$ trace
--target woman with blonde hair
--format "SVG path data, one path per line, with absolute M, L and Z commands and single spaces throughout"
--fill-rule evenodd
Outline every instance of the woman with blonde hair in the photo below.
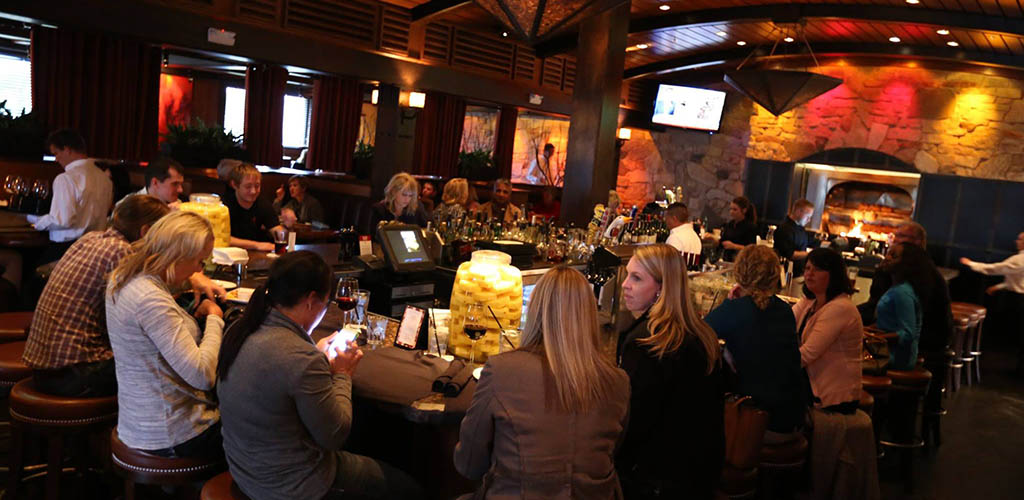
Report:
M 106 294 L 107 327 L 115 362 L 115 370 L 118 383 L 118 436 L 127 446 L 164 457 L 182 457 L 221 453 L 218 410 L 212 392 L 224 324 L 222 311 L 215 302 L 204 299 L 192 314 L 177 304 L 172 291 L 181 287 L 190 276 L 202 269 L 204 260 L 211 254 L 214 240 L 211 224 L 200 215 L 179 211 L 165 216 L 156 222 L 143 237 L 132 245 L 132 253 L 125 257 L 111 273 Z M 201 331 L 197 320 L 205 320 L 205 328 Z
M 385 188 L 385 199 L 372 206 L 372 227 L 375 231 L 377 226 L 382 221 L 398 221 L 408 224 L 415 224 L 426 228 L 428 216 L 418 199 L 419 183 L 412 175 L 403 172 L 394 175 Z
M 519 349 L 489 358 L 480 378 L 472 403 L 461 425 L 460 440 L 454 452 L 455 468 L 469 479 L 484 479 L 475 499 L 552 498 L 618 499 L 623 498 L 613 460 L 616 445 L 626 425 L 629 399 L 629 378 L 602 354 L 599 345 L 596 301 L 591 287 L 580 272 L 561 265 L 546 272 L 532 292 L 523 338 Z
M 639 246 L 626 266 L 627 276 L 622 286 L 625 305 L 639 318 L 620 336 L 619 364 L 630 377 L 632 390 L 629 427 L 616 461 L 626 496 L 636 498 L 711 498 L 718 481 L 724 458 L 723 404 L 724 397 L 718 340 L 714 332 L 699 316 L 688 288 L 688 278 L 679 252 L 668 244 Z
M 809 404 L 809 385 L 801 365 L 796 323 L 791 307 L 775 295 L 779 292 L 781 267 L 778 255 L 769 247 L 751 244 L 739 252 L 733 271 L 737 284 L 726 301 L 708 314 L 705 320 L 725 343 L 726 357 L 736 372 L 735 385 L 730 391 L 752 397 L 759 407 L 769 412 L 770 420 L 765 439 L 772 442 L 782 442 L 796 438 L 793 432 L 803 426 Z
M 453 178 L 444 187 L 442 195 L 442 203 L 434 209 L 434 215 L 435 223 L 439 225 L 441 221 L 456 219 L 465 215 L 467 202 L 469 197 L 469 188 L 468 181 L 464 178 Z

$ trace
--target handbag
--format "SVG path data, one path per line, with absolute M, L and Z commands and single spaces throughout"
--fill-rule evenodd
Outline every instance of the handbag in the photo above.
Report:
M 890 362 L 890 351 L 888 342 L 885 338 L 866 332 L 865 332 L 863 341 L 862 362 L 862 373 L 875 376 L 885 376 Z

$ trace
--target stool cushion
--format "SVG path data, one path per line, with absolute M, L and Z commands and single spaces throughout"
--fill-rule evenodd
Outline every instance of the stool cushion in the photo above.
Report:
M 115 427 L 111 433 L 111 447 L 112 459 L 115 469 L 120 475 L 137 483 L 170 485 L 191 483 L 207 479 L 225 468 L 224 460 L 222 456 L 207 457 L 167 458 L 154 455 L 127 446 L 119 438 Z
M 22 355 L 24 351 L 26 342 L 22 341 L 17 341 L 0 344 L 0 386 L 11 386 L 24 379 L 31 377 L 32 373 L 31 369 L 22 361 Z
M 10 312 L 0 313 L 0 342 L 7 342 L 25 340 L 29 332 L 33 316 L 33 311 L 26 311 L 24 312 Z
M 118 413 L 117 396 L 90 398 L 72 398 L 45 394 L 35 389 L 32 378 L 19 381 L 11 390 L 9 402 L 12 419 L 35 425 L 58 427 L 79 427 L 107 422 L 116 423 Z
M 801 465 L 806 462 L 807 457 L 808 443 L 807 439 L 801 434 L 797 434 L 798 439 L 784 443 L 767 445 L 762 446 L 760 457 L 760 465 L 763 467 L 775 467 L 796 466 Z
M 249 497 L 244 494 L 233 481 L 229 472 L 223 472 L 207 481 L 202 488 L 200 500 L 249 500 Z
M 888 390 L 892 384 L 892 380 L 888 377 L 882 376 L 862 375 L 862 387 L 869 392 L 874 391 L 879 391 Z
M 973 311 L 976 314 L 983 315 L 987 315 L 987 309 L 983 306 L 977 304 L 962 302 L 951 302 L 951 307 L 956 308 Z
M 917 368 L 913 370 L 888 370 L 887 375 L 892 381 L 893 386 L 914 387 L 922 387 L 927 386 L 931 379 L 931 372 L 922 368 Z

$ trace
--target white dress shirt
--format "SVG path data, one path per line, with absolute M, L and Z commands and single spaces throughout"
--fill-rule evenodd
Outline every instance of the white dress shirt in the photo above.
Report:
M 671 230 L 666 243 L 672 246 L 682 253 L 701 255 L 702 250 L 702 243 L 700 238 L 693 229 L 692 223 L 685 223 L 676 227 Z
M 50 240 L 54 242 L 66 242 L 75 240 L 86 232 L 102 229 L 106 224 L 113 197 L 113 184 L 108 174 L 96 166 L 93 159 L 81 159 L 69 163 L 65 168 L 65 172 L 57 175 L 53 182 L 53 195 L 49 213 L 42 216 L 29 216 L 28 220 L 33 223 L 36 229 L 49 231 Z
M 997 263 L 986 263 L 972 262 L 968 264 L 971 269 L 977 272 L 988 275 L 1001 275 L 1005 277 L 1004 282 L 996 286 L 1000 289 L 1003 289 L 1020 294 L 1024 294 L 1024 251 L 1021 251 L 1016 254 L 1001 262 Z
M 140 190 L 130 193 L 124 197 L 115 204 L 115 208 L 122 203 L 127 199 L 132 196 L 139 195 L 148 195 L 148 189 L 144 185 Z

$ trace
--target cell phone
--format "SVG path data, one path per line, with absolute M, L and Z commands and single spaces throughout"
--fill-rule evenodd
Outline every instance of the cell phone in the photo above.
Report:
M 395 345 L 407 349 L 415 349 L 424 321 L 427 312 L 421 308 L 407 305 L 395 339 Z
M 355 340 L 358 335 L 358 331 L 346 327 L 336 333 L 330 342 L 328 351 L 333 353 L 336 347 L 343 351 L 348 351 L 348 343 Z

